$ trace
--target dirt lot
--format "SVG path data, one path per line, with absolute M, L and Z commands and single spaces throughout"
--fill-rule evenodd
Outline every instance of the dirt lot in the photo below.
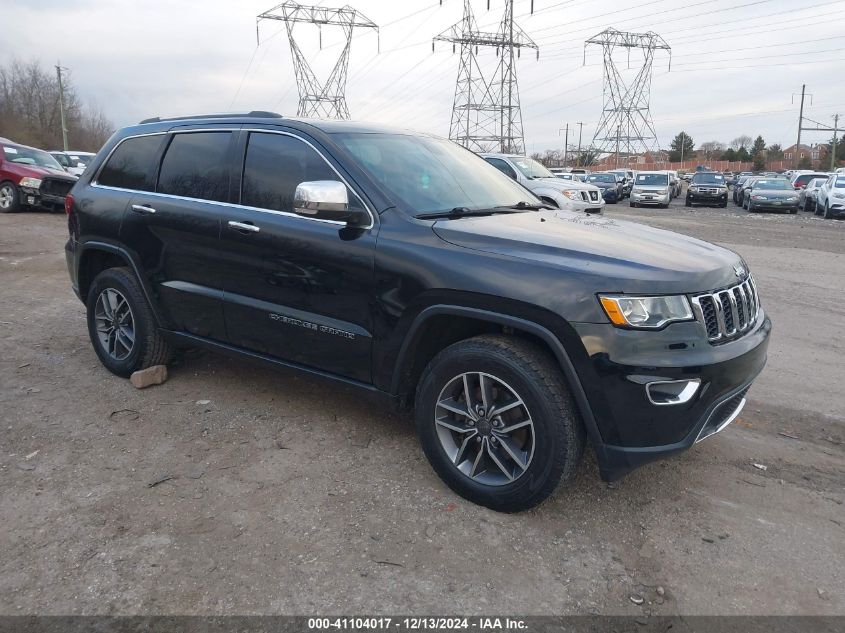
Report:
M 87 339 L 83 308 L 69 288 L 62 247 L 66 232 L 64 216 L 32 213 L 0 216 L 0 614 L 292 613 L 725 614 L 845 614 L 845 451 L 845 398 L 841 386 L 844 362 L 845 223 L 802 216 L 750 215 L 739 209 L 636 210 L 624 204 L 607 211 L 720 243 L 741 252 L 748 259 L 775 327 L 768 366 L 750 393 L 748 406 L 737 423 L 677 459 L 647 466 L 612 487 L 600 482 L 594 460 L 587 460 L 574 482 L 532 513 L 501 515 L 456 498 L 436 477 L 421 455 L 410 423 L 324 384 L 203 353 L 188 353 L 163 386 L 138 391 L 100 366 Z

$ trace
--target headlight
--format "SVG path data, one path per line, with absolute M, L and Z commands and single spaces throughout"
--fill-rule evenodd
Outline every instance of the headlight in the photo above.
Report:
M 608 317 L 615 326 L 620 327 L 643 328 L 659 328 L 671 322 L 691 320 L 693 316 L 689 302 L 684 295 L 648 297 L 600 295 L 600 301 Z
M 572 200 L 582 201 L 582 198 L 579 190 L 562 190 L 563 195 Z
M 845 198 L 845 193 L 835 192 L 834 191 L 831 195 L 832 197 L 837 198 Z
M 798 201 L 798 197 L 797 196 L 793 196 L 786 199 L 787 202 L 794 202 Z
M 767 199 L 766 196 L 758 195 L 751 195 L 751 199 L 754 200 L 765 200 Z
M 21 187 L 36 189 L 40 187 L 42 181 L 40 179 L 29 177 L 25 177 L 21 179 L 20 184 Z

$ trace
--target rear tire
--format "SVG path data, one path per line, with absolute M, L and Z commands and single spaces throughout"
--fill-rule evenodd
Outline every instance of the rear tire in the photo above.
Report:
M 831 214 L 830 209 L 829 201 L 827 201 L 824 208 L 823 217 L 825 219 L 832 219 L 833 215 Z
M 13 183 L 9 181 L 5 181 L 0 184 L 0 213 L 15 213 L 19 211 L 21 207 L 21 195 L 17 186 Z
M 99 359 L 107 369 L 118 376 L 129 377 L 133 372 L 153 366 L 167 364 L 172 356 L 172 348 L 159 332 L 152 312 L 140 284 L 130 269 L 121 267 L 107 269 L 98 274 L 90 286 L 86 303 L 89 336 Z
M 559 366 L 546 351 L 530 342 L 508 336 L 484 335 L 456 343 L 441 351 L 424 370 L 416 391 L 416 429 L 424 452 L 435 471 L 451 489 L 468 500 L 501 512 L 517 512 L 536 506 L 549 496 L 561 480 L 567 480 L 575 474 L 585 447 L 585 431 Z M 490 416 L 489 407 L 503 410 L 500 416 Z

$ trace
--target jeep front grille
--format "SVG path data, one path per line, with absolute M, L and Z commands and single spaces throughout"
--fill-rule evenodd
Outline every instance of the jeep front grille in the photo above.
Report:
M 714 344 L 721 343 L 738 338 L 752 329 L 759 313 L 759 301 L 756 286 L 751 275 L 746 280 L 735 286 L 711 293 L 697 295 L 692 297 L 692 304 L 697 317 L 704 325 L 709 341 Z

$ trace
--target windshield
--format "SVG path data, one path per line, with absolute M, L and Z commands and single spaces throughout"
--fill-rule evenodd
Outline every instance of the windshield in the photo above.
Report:
M 412 213 L 449 211 L 454 208 L 483 209 L 501 206 L 511 206 L 523 201 L 533 204 L 540 204 L 539 200 L 523 187 L 506 176 L 479 156 L 448 140 L 430 137 L 395 134 L 346 133 L 334 135 L 335 140 L 352 155 L 377 183 Z
M 755 183 L 753 188 L 756 190 L 762 189 L 769 190 L 794 190 L 791 184 L 785 180 L 778 179 L 776 180 L 759 180 Z
M 616 176 L 613 174 L 592 174 L 587 177 L 587 182 L 599 182 L 616 183 Z
M 71 154 L 69 155 L 71 162 L 72 166 L 76 166 L 77 163 L 81 163 L 86 166 L 90 163 L 94 156 L 86 155 Z
M 517 167 L 522 174 L 528 178 L 544 178 L 555 177 L 548 169 L 538 162 L 530 158 L 524 157 L 509 157 L 511 162 Z
M 6 160 L 16 163 L 50 168 L 58 170 L 62 170 L 61 166 L 54 157 L 44 151 L 22 146 L 3 146 L 4 155 Z
M 663 185 L 664 186 L 668 184 L 668 174 L 648 173 L 641 173 L 636 175 L 636 185 L 657 186 Z
M 722 174 L 710 173 L 698 173 L 693 177 L 692 184 L 716 184 L 720 185 L 724 184 L 724 177 Z

